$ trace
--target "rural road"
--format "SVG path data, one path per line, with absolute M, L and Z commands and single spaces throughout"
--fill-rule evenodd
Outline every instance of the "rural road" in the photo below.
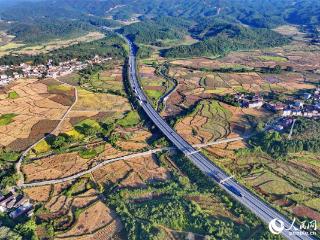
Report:
M 294 233 L 294 228 L 291 227 L 292 223 L 281 214 L 268 205 L 228 175 L 187 142 L 173 129 L 164 121 L 156 110 L 150 104 L 139 83 L 137 75 L 136 58 L 136 48 L 132 42 L 127 39 L 127 42 L 130 48 L 129 61 L 129 80 L 132 90 L 140 104 L 142 108 L 150 119 L 167 138 L 196 166 L 205 174 L 213 178 L 221 188 L 225 190 L 228 194 L 247 208 L 263 221 L 267 226 L 272 220 L 277 219 L 283 222 L 285 228 L 281 233 L 283 237 L 292 240 L 309 240 L 314 239 L 310 236 L 306 235 L 298 235 Z M 228 178 L 228 181 L 221 183 L 219 182 Z
M 149 155 L 163 151 L 170 150 L 174 150 L 177 148 L 171 147 L 166 147 L 164 148 L 160 148 L 151 150 L 144 152 L 132 154 L 106 160 L 93 167 L 89 169 L 67 177 L 54 179 L 49 180 L 37 181 L 30 183 L 21 183 L 20 188 L 36 187 L 62 183 L 74 180 L 83 176 L 91 173 L 95 171 L 108 164 L 110 164 L 119 161 L 128 160 L 140 157 L 149 156 Z M 213 142 L 209 142 L 204 144 L 200 144 L 194 145 L 193 146 L 197 148 L 203 148 L 209 146 L 238 141 L 242 140 L 244 139 L 240 137 L 238 138 L 233 138 L 220 140 Z

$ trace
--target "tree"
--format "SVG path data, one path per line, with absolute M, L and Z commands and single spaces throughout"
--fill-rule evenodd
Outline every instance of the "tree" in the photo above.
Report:
M 279 74 L 281 73 L 282 69 L 280 65 L 276 65 L 274 68 L 274 73 Z
M 14 230 L 24 237 L 24 239 L 32 239 L 32 238 L 34 235 L 34 231 L 35 231 L 37 226 L 34 220 L 32 219 L 22 224 L 19 224 L 15 226 Z
M 53 140 L 52 144 L 52 148 L 57 149 L 58 149 L 64 146 L 66 142 L 66 138 L 64 136 L 60 135 L 58 136 Z
M 87 124 L 82 124 L 84 125 L 79 126 L 76 128 L 78 131 L 86 136 L 93 136 L 97 134 L 98 132 L 99 131 L 95 128 Z
M 21 236 L 17 233 L 13 231 L 10 228 L 3 226 L 1 227 L 0 228 L 0 240 L 8 240 L 6 239 L 15 240 L 22 240 L 22 236 Z

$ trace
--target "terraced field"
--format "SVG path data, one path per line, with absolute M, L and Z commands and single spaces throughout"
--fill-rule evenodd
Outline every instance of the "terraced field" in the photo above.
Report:
M 111 237 L 122 230 L 122 225 L 115 213 L 102 202 L 99 198 L 99 193 L 93 188 L 94 184 L 89 178 L 83 178 L 72 183 L 70 182 L 53 186 L 32 188 L 26 189 L 25 192 L 31 199 L 42 203 L 42 208 L 38 210 L 37 217 L 44 223 L 52 221 L 56 239 L 105 239 Z M 37 230 L 38 235 L 43 238 L 50 237 L 52 233 L 43 223 L 42 225 L 38 225 Z
M 273 159 L 269 156 L 259 151 L 245 150 L 244 145 L 240 151 L 236 148 L 225 150 L 224 153 L 229 152 L 229 154 L 225 154 L 219 155 L 219 152 L 215 151 L 212 152 L 213 149 L 206 149 L 205 153 L 225 170 L 244 183 L 259 195 L 277 207 L 281 207 L 282 210 L 299 217 L 306 217 L 313 219 L 320 220 L 320 214 L 318 206 L 319 202 L 317 189 L 320 187 L 319 180 L 320 167 L 311 163 L 319 161 L 319 157 L 310 153 L 305 153 L 293 154 L 288 157 L 288 161 L 278 160 Z
M 227 137 L 231 133 L 230 125 L 229 121 L 232 115 L 232 113 L 225 109 L 219 102 L 213 101 L 203 101 L 197 105 L 197 106 L 190 114 L 178 122 L 175 127 L 179 134 L 180 134 L 192 144 L 203 143 Z

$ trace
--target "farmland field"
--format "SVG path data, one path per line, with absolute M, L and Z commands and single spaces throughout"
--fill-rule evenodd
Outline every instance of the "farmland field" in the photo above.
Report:
M 111 209 L 106 206 L 98 197 L 99 193 L 94 189 L 92 187 L 93 182 L 88 178 L 82 178 L 77 181 L 45 187 L 38 187 L 26 189 L 25 192 L 30 198 L 42 203 L 41 209 L 37 212 L 37 216 L 40 221 L 47 225 L 53 219 L 53 227 L 57 239 L 63 238 L 72 239 L 85 239 L 98 237 L 103 238 L 111 237 L 114 234 L 122 230 L 122 225 L 118 218 Z M 50 236 L 50 230 L 42 225 L 38 225 L 36 230 L 39 236 L 44 238 Z M 95 221 L 90 221 L 91 225 L 88 225 L 89 219 L 96 215 Z M 42 195 L 42 199 L 38 197 Z
M 106 91 L 106 92 L 124 96 L 125 94 L 122 78 L 123 65 L 119 62 L 115 62 L 113 61 L 105 64 L 104 69 L 103 71 L 100 71 L 90 76 L 91 77 L 87 80 L 86 80 L 82 87 L 88 90 L 92 90 L 100 92 L 102 91 Z
M 266 122 L 275 117 L 275 114 L 263 109 L 252 109 L 236 107 L 220 102 L 221 96 L 243 92 L 266 95 L 273 94 L 285 97 L 289 102 L 297 92 L 315 89 L 319 81 L 319 72 L 320 66 L 318 61 L 320 50 L 318 46 L 310 45 L 300 41 L 295 41 L 291 44 L 283 47 L 260 50 L 235 52 L 217 59 L 199 58 L 171 60 L 169 74 L 178 80 L 178 87 L 176 92 L 168 98 L 166 111 L 161 114 L 166 117 L 174 117 L 179 114 L 175 126 L 178 133 L 191 143 L 197 144 L 228 137 L 249 136 L 253 133 L 258 122 Z M 275 159 L 257 149 L 248 149 L 249 145 L 246 140 L 206 147 L 203 151 L 210 159 L 258 195 L 289 216 L 304 217 L 311 219 L 319 219 L 320 215 L 317 198 L 319 186 L 319 159 L 316 153 L 307 152 L 292 154 L 285 159 Z M 280 71 L 276 73 L 269 73 L 261 71 L 261 69 L 275 67 L 280 65 Z M 278 31 L 287 31 L 291 35 L 300 38 L 301 34 L 292 29 L 279 28 Z
M 131 106 L 128 100 L 125 96 L 122 78 L 122 65 L 118 62 L 112 62 L 102 70 L 89 77 L 91 78 L 79 87 L 78 84 L 80 79 L 80 75 L 69 75 L 60 80 L 77 86 L 78 92 L 78 100 L 77 102 L 61 126 L 60 132 L 68 134 L 80 139 L 82 137 L 75 131 L 74 126 L 78 123 L 86 119 L 91 119 L 108 124 L 110 124 L 124 118 L 131 110 Z M 131 114 L 129 117 L 129 121 L 134 121 L 136 117 Z M 125 119 L 121 121 L 124 123 Z
M 177 123 L 175 127 L 178 133 L 180 134 L 192 144 L 201 143 L 212 141 L 219 139 L 224 138 L 229 135 L 231 130 L 229 122 L 232 115 L 232 113 L 224 108 L 220 103 L 213 101 L 204 102 L 199 103 L 192 113 Z
M 290 156 L 286 162 L 273 159 L 269 156 L 260 152 L 254 152 L 247 150 L 237 151 L 237 149 L 231 150 L 230 154 L 226 155 L 212 155 L 217 152 L 208 149 L 204 151 L 212 157 L 213 161 L 230 173 L 236 175 L 239 180 L 244 183 L 259 195 L 289 214 L 295 215 L 299 217 L 308 217 L 312 219 L 320 219 L 320 214 L 319 209 L 315 206 L 318 204 L 316 191 L 319 187 L 319 173 L 320 169 L 311 164 L 309 159 L 318 159 L 318 157 L 309 153 L 307 158 L 302 159 L 300 154 Z
M 123 97 L 115 95 L 109 94 L 97 93 L 93 93 L 83 89 L 79 89 L 79 99 L 77 104 L 74 109 L 74 111 L 97 111 L 101 112 L 118 111 L 126 111 L 130 109 L 130 105 L 127 99 Z M 100 104 L 98 105 L 95 103 L 99 102 Z
M 9 54 L 29 54 L 33 55 L 42 53 L 46 53 L 57 49 L 62 48 L 80 43 L 81 42 L 87 42 L 96 40 L 100 39 L 104 37 L 104 34 L 97 32 L 92 32 L 80 37 L 67 40 L 56 40 L 40 45 L 29 45 L 18 43 L 11 41 L 13 37 L 11 37 L 11 40 L 4 45 L 0 47 L 0 56 L 6 55 Z
M 156 67 L 151 66 L 147 61 L 147 64 L 142 64 L 139 69 L 140 79 L 141 84 L 146 94 L 149 98 L 155 107 L 158 107 L 159 101 L 163 95 L 168 92 L 173 88 L 173 84 L 172 82 L 167 80 L 158 74 L 156 74 Z
M 0 113 L 1 116 L 7 116 L 2 118 L 1 122 L 6 124 L 1 124 L 0 131 L 1 145 L 14 150 L 20 150 L 24 149 L 29 145 L 41 138 L 47 133 L 53 130 L 63 115 L 74 100 L 74 95 L 73 90 L 65 86 L 61 92 L 62 85 L 54 80 L 31 80 L 19 80 L 7 87 L 4 93 L 0 93 L 0 102 L 3 107 L 1 108 Z M 8 94 L 14 94 L 14 98 L 8 98 Z

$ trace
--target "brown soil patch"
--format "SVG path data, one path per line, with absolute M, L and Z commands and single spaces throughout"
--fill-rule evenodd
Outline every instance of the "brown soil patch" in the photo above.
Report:
M 58 196 L 53 196 L 45 205 L 45 206 L 48 210 L 49 208 L 51 213 L 66 212 L 69 208 L 72 201 L 65 196 L 63 195 L 56 195 Z
M 118 147 L 125 151 L 136 151 L 143 150 L 149 146 L 147 143 L 148 137 L 149 139 L 152 135 L 148 130 L 140 128 L 120 128 L 120 127 L 114 131 L 120 134 L 121 139 L 116 143 Z
M 302 217 L 307 217 L 314 220 L 319 221 L 320 221 L 320 213 L 317 212 L 305 206 L 297 206 L 292 209 L 292 210 L 295 215 Z
M 28 188 L 24 189 L 25 194 L 33 201 L 40 202 L 45 202 L 49 200 L 50 194 L 50 193 L 52 186 L 40 186 L 42 187 L 38 187 Z
M 51 156 L 23 165 L 22 169 L 26 177 L 26 182 L 29 182 L 43 180 L 47 180 L 69 176 L 84 170 L 88 169 L 89 164 L 90 160 L 83 159 L 76 153 L 69 153 Z
M 107 207 L 106 206 L 106 205 L 99 201 L 95 204 L 91 206 L 82 213 L 80 215 L 75 225 L 68 231 L 57 236 L 60 237 L 76 237 L 77 235 L 90 234 L 112 223 L 116 218 L 117 224 L 121 224 L 119 220 L 117 218 L 114 212 Z
M 211 155 L 221 158 L 229 158 L 233 159 L 235 157 L 235 153 L 234 150 L 236 150 L 247 147 L 244 141 L 238 141 L 236 142 L 232 142 L 224 144 L 215 145 L 207 147 L 206 149 L 210 154 Z
M 72 205 L 78 208 L 82 208 L 86 207 L 94 202 L 98 200 L 97 194 L 95 190 L 94 189 L 90 189 L 90 190 L 84 193 L 85 194 L 78 195 L 78 196 L 74 198 Z
M 8 145 L 8 148 L 20 151 L 27 149 L 28 147 L 42 138 L 54 130 L 57 125 L 58 125 L 59 121 L 47 120 L 41 120 L 31 128 L 31 130 L 30 134 L 27 138 L 21 139 L 19 138 L 14 141 Z
M 64 106 L 69 106 L 73 104 L 74 100 L 73 98 L 68 95 L 57 95 L 52 97 L 49 99 L 60 104 Z
M 53 179 L 66 177 L 86 170 L 90 168 L 100 162 L 109 159 L 120 157 L 129 154 L 125 151 L 120 151 L 114 148 L 109 144 L 105 144 L 105 151 L 98 156 L 92 159 L 85 159 L 81 158 L 77 152 L 67 153 L 60 154 L 42 158 L 43 159 L 36 160 L 30 163 L 23 165 L 22 170 L 26 178 L 26 182 L 30 182 L 44 180 L 49 180 Z
M 121 187 L 141 187 L 145 186 L 145 181 L 156 179 L 168 179 L 168 171 L 164 168 L 159 166 L 156 161 L 155 158 L 150 156 L 151 157 L 138 158 L 132 159 L 128 161 L 121 161 L 110 164 L 98 170 L 93 173 L 94 179 L 100 183 L 103 183 L 107 181 L 116 182 L 121 181 Z

